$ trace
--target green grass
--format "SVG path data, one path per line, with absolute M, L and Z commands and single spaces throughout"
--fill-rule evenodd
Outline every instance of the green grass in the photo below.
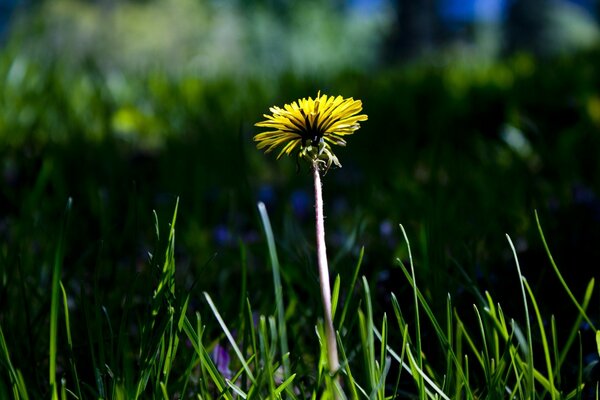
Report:
M 302 322 L 312 325 L 318 346 L 305 346 L 300 339 L 285 333 L 295 329 L 303 310 L 293 313 L 287 305 L 299 300 L 297 294 L 282 286 L 275 238 L 265 206 L 259 203 L 259 212 L 273 270 L 272 313 L 256 315 L 252 307 L 252 295 L 231 299 L 235 294 L 198 293 L 193 287 L 184 289 L 177 283 L 175 244 L 178 200 L 165 235 L 155 214 L 156 247 L 149 260 L 155 275 L 154 287 L 140 303 L 146 306 L 135 313 L 128 293 L 113 293 L 123 299 L 121 312 L 109 311 L 102 305 L 96 292 L 89 301 L 81 298 L 86 314 L 75 332 L 69 299 L 74 299 L 63 283 L 65 254 L 68 244 L 65 231 L 59 235 L 54 260 L 49 325 L 39 327 L 51 336 L 47 344 L 49 377 L 36 382 L 30 373 L 25 379 L 22 371 L 30 367 L 23 358 L 15 355 L 6 339 L 3 326 L 0 332 L 2 377 L 0 393 L 20 399 L 47 397 L 61 399 L 84 398 L 127 399 L 143 398 L 286 399 L 315 398 L 388 399 L 407 396 L 423 399 L 504 399 L 584 399 L 598 397 L 597 382 L 583 380 L 580 372 L 572 382 L 561 378 L 573 352 L 579 353 L 579 367 L 583 368 L 582 351 L 600 351 L 600 335 L 592 324 L 594 317 L 587 314 L 595 285 L 592 279 L 581 302 L 570 291 L 547 246 L 549 264 L 563 286 L 565 298 L 572 302 L 572 325 L 557 322 L 552 315 L 543 315 L 531 286 L 522 274 L 513 242 L 508 238 L 515 262 L 514 288 L 522 299 L 517 315 L 507 315 L 489 292 L 477 293 L 479 301 L 470 308 L 458 308 L 452 304 L 452 296 L 440 293 L 446 300 L 446 313 L 436 314 L 418 285 L 418 276 L 410 250 L 408 233 L 400 226 L 409 250 L 409 266 L 398 259 L 398 266 L 412 289 L 412 295 L 400 299 L 391 292 L 393 317 L 376 314 L 369 282 L 364 276 L 356 288 L 365 249 L 361 251 L 349 281 L 336 278 L 333 298 L 342 366 L 337 379 L 328 373 L 323 324 L 317 313 Z M 589 321 L 597 348 L 587 350 L 579 328 L 582 320 Z M 222 301 L 241 304 L 239 312 L 226 318 L 219 309 Z M 73 206 L 70 200 L 63 221 L 64 230 L 73 229 L 69 221 Z M 228 354 L 227 366 L 215 358 L 215 349 Z M 537 218 L 540 239 L 546 243 L 540 222 Z M 202 303 L 193 313 L 190 309 L 190 303 Z M 468 318 L 476 322 L 469 325 L 464 320 Z M 87 342 L 83 349 L 75 347 Z
M 0 55 L 0 182 L 0 398 L 335 398 L 469 398 L 597 398 L 598 311 L 594 261 L 598 259 L 598 186 L 599 110 L 598 51 L 542 62 L 524 54 L 478 70 L 416 65 L 365 74 L 350 72 L 320 80 L 286 75 L 267 80 L 205 80 L 197 76 L 172 76 L 153 71 L 114 82 L 93 68 L 74 70 L 21 57 L 13 46 Z M 269 106 L 316 93 L 317 89 L 362 99 L 369 119 L 339 155 L 345 167 L 323 177 L 334 314 L 342 369 L 335 378 L 328 375 L 310 216 L 313 208 L 302 202 L 307 175 L 289 158 L 276 162 L 255 150 L 252 125 Z M 515 129 L 529 142 L 529 148 L 515 148 L 505 135 Z M 21 80 L 14 81 L 16 68 L 23 68 Z

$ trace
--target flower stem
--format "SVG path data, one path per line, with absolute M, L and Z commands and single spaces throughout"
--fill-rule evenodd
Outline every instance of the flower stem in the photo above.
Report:
M 322 186 L 320 176 L 318 161 L 314 160 L 312 164 L 315 192 L 316 230 L 317 249 L 318 257 L 318 264 L 321 292 L 324 312 L 327 346 L 329 368 L 331 373 L 336 373 L 339 368 L 339 363 L 336 336 L 334 329 L 332 316 L 331 293 L 327 257 L 325 239 L 323 208 Z

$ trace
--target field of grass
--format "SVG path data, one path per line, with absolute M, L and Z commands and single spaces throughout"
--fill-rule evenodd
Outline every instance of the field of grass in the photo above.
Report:
M 339 398 L 598 399 L 600 302 L 594 286 L 600 255 L 600 101 L 599 50 L 545 61 L 523 54 L 486 67 L 444 66 L 421 63 L 369 73 L 348 72 L 321 78 L 281 75 L 269 80 L 228 78 L 205 79 L 156 71 L 136 75 L 108 74 L 91 63 L 82 68 L 36 61 L 7 48 L 0 56 L 0 157 L 2 164 L 0 207 L 0 398 Z M 315 251 L 312 187 L 309 168 L 288 157 L 278 160 L 255 149 L 252 137 L 259 131 L 253 126 L 271 106 L 315 94 L 319 91 L 361 99 L 369 119 L 337 154 L 344 168 L 330 170 L 324 177 L 325 222 L 341 368 L 336 376 L 329 375 Z M 259 212 L 260 201 L 268 214 Z

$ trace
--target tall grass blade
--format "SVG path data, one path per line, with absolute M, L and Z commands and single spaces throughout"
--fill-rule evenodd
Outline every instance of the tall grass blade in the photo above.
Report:
M 423 367 L 421 337 L 421 331 L 419 311 L 418 289 L 417 288 L 415 272 L 410 243 L 405 230 L 402 224 L 399 224 L 405 241 L 407 245 L 409 258 L 409 263 L 411 270 L 411 276 L 413 284 L 413 300 L 415 319 L 415 341 L 417 357 L 416 364 L 420 371 Z M 425 388 L 423 382 L 422 374 L 419 374 L 417 378 L 419 389 L 419 399 L 425 399 Z
M 275 399 L 274 393 L 275 389 L 273 377 L 275 371 L 272 365 L 272 359 L 270 355 L 270 345 L 268 336 L 267 321 L 265 316 L 261 316 L 259 322 L 259 340 L 261 351 L 265 359 L 263 367 L 267 378 L 268 390 L 270 399 Z
M 9 352 L 7 344 L 1 326 L 0 328 L 0 348 L 1 352 L 0 357 L 1 364 L 8 369 L 8 373 L 12 388 L 13 395 L 14 399 L 21 400 L 19 399 L 27 400 L 29 399 L 27 391 L 27 387 L 19 370 L 15 369 L 12 363 Z
M 340 289 L 341 279 L 339 274 L 337 274 L 334 283 L 332 290 L 331 306 L 332 308 L 332 318 L 335 318 L 336 313 L 338 304 Z
M 407 348 L 407 354 L 410 366 L 414 371 L 414 375 L 420 376 L 433 390 L 439 396 L 445 400 L 451 400 L 436 384 L 416 363 L 416 361 L 409 348 Z M 424 385 L 422 389 L 424 393 L 423 396 L 424 399 L 428 398 L 434 398 L 433 393 L 428 390 Z
M 342 360 L 341 367 L 346 374 L 348 383 L 347 385 L 351 392 L 351 399 L 359 399 L 357 389 L 358 387 L 366 397 L 366 394 L 358 384 L 355 380 L 350 367 L 348 360 L 339 332 L 336 332 L 338 344 L 338 348 L 340 352 L 341 360 Z
M 175 228 L 179 203 L 179 196 L 176 201 L 172 219 L 170 224 L 166 250 L 165 251 L 163 264 L 161 270 L 161 279 L 155 291 L 154 296 L 155 300 L 160 299 L 162 292 L 166 289 L 171 296 L 174 296 L 175 292 L 175 265 L 174 261 L 175 241 Z M 157 242 L 160 238 L 159 234 L 158 221 L 155 213 L 155 225 Z M 154 305 L 153 314 L 155 315 L 159 313 L 160 303 L 158 302 Z
M 285 356 L 289 351 L 287 336 L 287 330 L 285 320 L 285 314 L 283 298 L 282 287 L 280 272 L 280 266 L 277 254 L 274 237 L 266 207 L 263 202 L 258 202 L 258 208 L 267 242 L 272 269 L 278 324 L 278 329 L 280 337 L 280 346 L 281 354 Z M 289 378 L 290 369 L 289 360 L 285 359 L 283 361 L 284 376 Z
M 215 365 L 202 342 L 203 328 L 201 325 L 201 320 L 200 315 L 196 313 L 197 324 L 195 329 L 187 317 L 184 318 L 182 327 L 198 356 L 202 379 L 199 381 L 202 383 L 201 390 L 202 398 L 206 398 L 210 399 L 208 384 L 208 380 L 203 377 L 208 376 L 211 380 L 218 392 L 222 394 L 223 398 L 230 400 L 234 399 L 227 391 L 228 385 Z
M 374 338 L 374 326 L 370 290 L 366 279 L 363 275 L 362 279 L 366 308 L 366 316 L 359 314 L 361 337 L 365 361 L 368 372 L 370 388 L 374 394 L 377 384 L 379 371 L 377 367 Z
M 536 300 L 532 290 L 526 279 L 522 279 L 534 309 L 535 315 L 536 316 L 540 331 L 540 338 L 543 349 L 544 358 L 546 365 L 548 375 L 547 379 L 543 379 L 546 384 L 545 389 L 550 392 L 552 400 L 556 399 L 559 395 L 554 383 L 554 373 L 550 354 L 550 350 L 546 334 L 543 323 L 543 319 Z
M 535 394 L 534 368 L 533 361 L 533 351 L 532 336 L 529 310 L 525 291 L 524 280 L 520 267 L 515 247 L 508 233 L 506 236 L 512 251 L 514 257 L 519 279 L 521 289 L 521 293 L 524 306 L 527 334 L 527 352 L 526 356 L 527 360 L 528 394 L 528 398 L 533 398 Z
M 245 371 L 250 380 L 254 383 L 256 383 L 255 378 L 244 357 L 241 351 L 237 345 L 232 335 L 221 316 L 208 293 L 204 292 L 205 298 L 214 315 L 218 322 L 237 356 Z
M 570 349 L 577 338 L 581 327 L 581 323 L 584 318 L 584 314 L 579 313 L 578 311 L 576 319 L 572 326 L 570 333 L 566 342 L 562 349 L 559 357 L 558 366 L 560 368 L 564 362 Z M 583 300 L 581 305 L 582 309 L 587 310 L 590 302 L 592 298 L 594 286 L 594 279 L 591 279 L 589 282 L 585 292 Z
M 62 267 L 64 257 L 65 239 L 66 231 L 72 206 L 72 199 L 68 198 L 60 234 L 54 258 L 51 292 L 50 314 L 49 351 L 49 382 L 52 393 L 52 398 L 58 398 L 58 389 L 56 379 L 57 345 L 59 306 L 59 290 Z
M 400 259 L 397 259 L 398 263 L 410 285 L 413 287 L 413 291 L 416 291 L 418 299 L 423 310 L 426 314 L 434 329 L 439 340 L 442 345 L 444 351 L 448 352 L 454 363 L 454 367 L 457 373 L 465 381 L 466 377 L 465 373 L 466 369 L 462 367 L 461 360 L 457 357 L 440 324 L 434 314 L 431 308 L 418 288 L 414 283 L 411 272 L 409 271 Z M 480 361 L 483 362 L 473 342 L 471 341 L 473 350 Z M 472 398 L 474 395 L 469 387 L 465 386 L 468 398 Z M 402 319 L 398 317 L 399 313 L 399 306 L 397 307 L 397 317 L 399 321 Z M 392 301 L 398 301 L 392 293 Z M 458 315 L 454 316 L 458 319 Z M 463 324 L 459 321 L 459 325 Z
M 247 251 L 246 246 L 242 240 L 239 241 L 240 253 L 241 277 L 241 286 L 240 291 L 241 295 L 240 297 L 239 314 L 242 318 L 245 312 L 247 293 L 247 273 L 248 269 L 247 260 Z
M 350 286 L 344 302 L 342 313 L 340 318 L 338 322 L 338 330 L 341 330 L 344 325 L 345 320 L 348 310 L 351 301 L 353 297 L 352 295 L 354 291 L 359 274 L 360 269 L 364 255 L 364 245 L 360 251 L 358 259 L 353 274 Z
M 79 399 L 83 398 L 81 391 L 78 374 L 74 357 L 73 352 L 73 345 L 69 313 L 68 299 L 63 285 L 61 281 L 60 288 L 62 293 L 63 305 L 63 309 L 65 320 L 65 326 L 66 330 L 68 347 L 69 351 L 69 359 L 71 370 L 76 387 L 76 392 Z
M 563 277 L 554 260 L 549 248 L 542 229 L 538 214 L 536 209 L 535 213 L 535 217 L 538 230 L 544 247 L 553 269 L 557 276 L 561 284 L 567 293 L 569 297 L 573 303 L 577 308 L 579 312 L 585 319 L 588 324 L 595 330 L 597 330 L 589 317 L 588 317 L 584 307 L 582 307 L 576 299 Z M 594 280 L 592 277 L 592 281 Z
M 482 318 L 476 305 L 473 305 L 473 308 L 476 315 L 477 321 L 479 326 L 483 344 L 483 349 L 482 366 L 485 374 L 486 382 L 491 382 L 493 373 L 492 368 L 490 364 L 491 359 L 490 355 L 487 341 L 486 334 Z

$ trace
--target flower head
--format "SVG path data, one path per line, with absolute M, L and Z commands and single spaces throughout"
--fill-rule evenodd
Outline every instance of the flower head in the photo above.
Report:
M 293 151 L 298 151 L 298 156 L 307 160 L 322 163 L 329 168 L 332 163 L 341 166 L 337 158 L 331 149 L 331 145 L 346 146 L 345 136 L 350 135 L 360 128 L 359 122 L 367 120 L 367 115 L 359 114 L 362 110 L 362 101 L 351 98 L 346 98 L 323 95 L 319 92 L 315 98 L 303 98 L 286 105 L 282 108 L 275 106 L 270 108 L 272 115 L 263 114 L 266 120 L 256 123 L 257 127 L 272 129 L 254 136 L 258 149 L 265 149 L 266 154 L 278 147 L 282 146 L 277 158 L 279 158 L 284 154 L 290 155 Z

